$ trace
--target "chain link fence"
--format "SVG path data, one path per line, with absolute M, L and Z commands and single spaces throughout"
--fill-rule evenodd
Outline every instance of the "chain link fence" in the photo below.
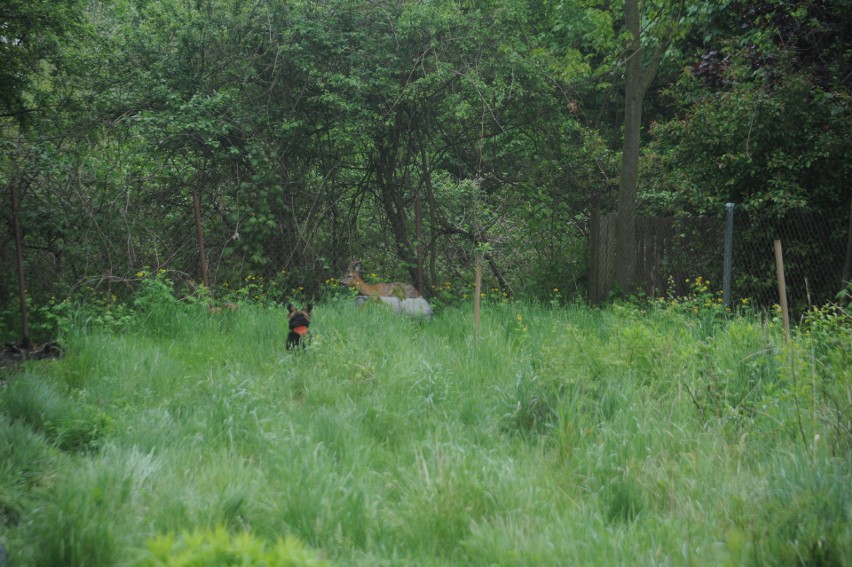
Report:
M 778 239 L 782 244 L 788 306 L 796 317 L 813 307 L 835 301 L 839 292 L 848 284 L 843 281 L 847 250 L 849 218 L 847 211 L 792 211 L 782 216 L 773 216 L 734 207 L 730 264 L 730 306 L 748 305 L 762 310 L 780 302 L 774 242 Z M 685 296 L 697 278 L 715 290 L 723 290 L 726 212 L 723 208 L 717 217 L 649 217 L 636 219 L 636 281 L 642 282 L 644 293 L 650 297 Z M 614 273 L 614 215 L 607 215 L 592 223 L 590 274 L 590 297 L 593 302 L 603 300 L 614 291 L 612 281 Z
M 843 281 L 848 242 L 849 210 L 824 211 L 817 213 L 806 211 L 792 211 L 779 218 L 768 217 L 759 212 L 735 209 L 734 220 L 732 295 L 734 300 L 746 299 L 761 307 L 779 303 L 779 296 L 774 241 L 781 241 L 788 304 L 793 315 L 799 316 L 812 307 L 836 301 L 838 294 L 849 283 Z
M 133 202 L 109 195 L 57 202 L 54 194 L 31 192 L 21 194 L 19 216 L 23 239 L 23 263 L 28 301 L 34 311 L 82 291 L 105 298 L 120 298 L 134 289 L 143 275 L 163 270 L 182 290 L 203 284 L 192 194 Z M 373 258 L 387 260 L 387 266 L 371 266 L 367 269 L 393 271 L 393 240 L 379 218 L 354 220 L 352 210 L 332 200 L 285 203 L 262 217 L 248 208 L 242 216 L 213 196 L 201 201 L 201 219 L 210 287 L 219 298 L 245 285 L 247 278 L 264 282 L 264 291 L 277 301 L 285 301 L 294 296 L 319 297 L 327 280 L 341 275 L 351 256 L 370 249 Z M 788 301 L 795 318 L 812 306 L 834 301 L 842 288 L 849 229 L 849 210 L 792 211 L 781 217 L 734 208 L 731 302 L 765 308 L 779 302 L 773 242 L 779 239 L 783 245 Z M 660 243 L 642 250 L 652 263 L 641 277 L 651 285 L 651 295 L 682 294 L 688 290 L 687 279 L 700 276 L 721 290 L 723 261 L 725 215 L 722 209 L 718 217 L 708 219 L 682 218 L 670 220 L 665 229 L 646 228 Z M 19 305 L 13 213 L 8 198 L 1 209 L 4 230 L 0 234 L 0 311 L 5 338 L 17 336 L 15 314 Z M 495 264 L 507 279 L 529 277 L 531 257 L 512 241 L 495 249 Z M 461 277 L 464 272 L 451 264 L 430 277 L 435 284 Z M 435 249 L 453 248 L 455 256 L 442 263 L 458 262 L 459 249 L 445 239 Z M 565 254 L 583 258 L 582 245 L 564 245 Z M 581 231 L 564 237 L 566 242 L 580 242 L 590 231 Z M 397 272 L 383 275 L 404 279 L 406 270 L 397 266 Z M 41 323 L 36 313 L 32 319 L 36 327 Z M 577 264 L 575 272 L 582 273 L 584 267 Z M 573 284 L 583 285 L 582 275 Z

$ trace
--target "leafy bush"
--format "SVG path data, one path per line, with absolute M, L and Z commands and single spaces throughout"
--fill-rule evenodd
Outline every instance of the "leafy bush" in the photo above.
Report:
M 297 538 L 278 539 L 272 546 L 248 532 L 232 535 L 221 526 L 211 530 L 198 530 L 183 533 L 179 538 L 172 534 L 160 535 L 148 541 L 148 555 L 137 564 L 141 567 L 203 567 L 261 565 L 269 567 L 321 567 L 330 566 L 329 562 L 319 558 L 317 553 L 307 548 Z
M 852 315 L 837 305 L 831 304 L 815 308 L 807 312 L 804 317 L 803 324 L 800 328 L 813 352 L 821 361 L 820 369 L 836 369 L 852 367 L 852 349 L 848 348 L 852 341 Z
M 146 271 L 139 272 L 137 275 L 141 277 L 139 288 L 135 294 L 132 302 L 139 319 L 137 323 L 140 329 L 154 336 L 175 336 L 179 329 L 181 320 L 188 310 L 186 302 L 181 302 L 176 296 L 174 283 L 168 278 L 165 269 L 152 274 Z

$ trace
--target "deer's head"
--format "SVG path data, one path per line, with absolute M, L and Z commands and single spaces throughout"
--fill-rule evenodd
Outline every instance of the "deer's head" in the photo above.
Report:
M 353 259 L 350 263 L 346 274 L 340 278 L 340 283 L 345 286 L 350 287 L 358 287 L 364 283 L 360 276 L 361 266 L 361 262 Z

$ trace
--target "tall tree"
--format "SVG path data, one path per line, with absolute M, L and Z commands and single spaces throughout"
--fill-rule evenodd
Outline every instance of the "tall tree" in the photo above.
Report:
M 32 2 L 24 0 L 7 0 L 0 9 L 0 119 L 0 147 L 3 151 L 3 157 L 0 161 L 0 207 L 9 206 L 10 214 L 0 216 L 9 223 L 9 233 L 13 234 L 22 326 L 22 345 L 27 349 L 30 343 L 24 261 L 24 231 L 30 227 L 23 227 L 22 216 L 31 203 L 24 203 L 24 192 L 42 173 L 46 160 L 32 157 L 46 155 L 53 145 L 31 127 L 32 123 L 46 114 L 44 108 L 59 107 L 53 84 L 62 72 L 61 53 L 65 37 L 79 29 L 82 19 L 80 0 Z M 3 260 L 5 243 L 0 232 L 0 260 Z M 0 284 L 0 304 L 6 299 L 5 285 Z
M 625 109 L 623 135 L 623 149 L 619 185 L 616 228 L 615 265 L 615 283 L 623 291 L 627 291 L 635 283 L 636 250 L 635 233 L 643 101 L 657 73 L 658 68 L 672 38 L 677 18 L 670 18 L 665 10 L 670 8 L 664 5 L 659 6 L 661 22 L 656 22 L 656 26 L 664 26 L 663 33 L 656 39 L 657 46 L 647 65 L 644 59 L 642 20 L 639 0 L 625 0 L 624 22 L 629 41 L 625 54 L 624 99 Z

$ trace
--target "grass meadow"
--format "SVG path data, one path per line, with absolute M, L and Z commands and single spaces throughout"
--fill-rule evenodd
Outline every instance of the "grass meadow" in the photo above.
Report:
M 663 307 L 618 304 L 600 309 L 507 302 L 484 306 L 479 337 L 474 339 L 471 309 L 465 306 L 440 308 L 431 322 L 412 321 L 373 304 L 360 309 L 343 300 L 315 305 L 310 345 L 302 351 L 285 351 L 286 309 L 245 303 L 236 311 L 209 315 L 200 305 L 165 300 L 137 302 L 120 317 L 96 318 L 82 307 L 68 310 L 63 326 L 64 358 L 0 370 L 0 539 L 12 566 L 211 565 L 598 565 L 852 565 L 852 334 L 847 315 L 832 312 L 795 331 L 789 344 L 779 326 L 752 316 L 726 317 Z

